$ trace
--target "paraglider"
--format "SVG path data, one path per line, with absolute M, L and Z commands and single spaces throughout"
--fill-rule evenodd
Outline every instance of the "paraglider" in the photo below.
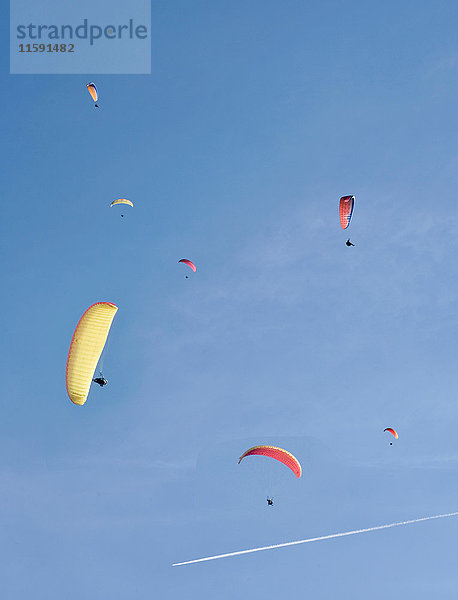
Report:
M 397 438 L 398 440 L 398 434 L 396 430 L 392 428 L 389 427 L 389 428 L 384 429 L 384 432 L 388 432 L 392 434 L 396 440 Z M 392 442 L 390 442 L 390 447 L 392 444 Z
M 92 82 L 91 82 L 87 84 L 87 88 L 95 104 L 95 108 L 99 108 L 98 103 L 97 105 L 98 97 L 98 92 L 96 87 L 94 83 Z
M 100 377 L 97 377 L 91 380 L 96 383 L 101 387 L 102 387 L 108 384 L 108 380 L 106 380 L 102 373 L 100 373 Z
M 356 246 L 352 243 L 351 243 L 350 239 L 347 239 L 346 244 L 346 246 L 350 247 L 352 246 Z
M 293 471 L 297 478 L 301 478 L 302 469 L 301 465 L 297 459 L 290 453 L 283 449 L 268 445 L 262 445 L 249 448 L 239 459 L 238 464 L 247 456 L 257 455 L 269 457 L 279 461 Z
M 110 207 L 112 207 L 116 205 L 121 204 L 127 205 L 133 207 L 133 202 L 127 199 L 118 199 L 111 202 Z M 121 214 L 121 217 L 124 217 L 124 214 Z
M 351 195 L 352 196 L 344 196 L 340 198 L 339 208 L 339 212 L 340 222 L 342 229 L 346 229 L 350 224 L 354 208 L 355 196 Z
M 78 323 L 73 335 L 67 359 L 66 374 L 66 386 L 69 397 L 74 404 L 83 405 L 86 401 L 95 370 L 106 342 L 111 325 L 118 308 L 115 304 L 108 302 L 97 302 L 87 309 Z M 108 383 L 101 373 L 101 376 L 93 380 L 102 387 Z
M 196 267 L 195 265 L 191 260 L 187 259 L 181 259 L 177 262 L 179 263 L 183 263 L 190 267 L 193 272 L 196 272 Z M 188 279 L 188 277 L 186 274 L 186 279 Z

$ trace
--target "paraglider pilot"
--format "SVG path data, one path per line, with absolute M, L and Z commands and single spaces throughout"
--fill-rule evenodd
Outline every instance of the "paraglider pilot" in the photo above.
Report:
M 100 386 L 102 387 L 106 385 L 108 382 L 101 373 L 101 376 L 99 377 L 94 378 L 92 381 L 96 383 Z
M 347 247 L 354 246 L 356 246 L 352 243 L 351 243 L 350 239 L 347 239 L 346 244 Z
M 267 497 L 267 502 L 269 506 L 273 506 L 273 498 L 271 498 Z

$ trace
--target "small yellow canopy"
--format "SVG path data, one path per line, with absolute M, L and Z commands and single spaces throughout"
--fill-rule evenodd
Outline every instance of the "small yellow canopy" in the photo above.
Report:
M 113 319 L 118 309 L 113 303 L 105 302 L 98 302 L 89 307 L 81 318 L 74 332 L 67 359 L 66 378 L 66 386 L 69 397 L 74 404 L 83 405 L 86 401 L 97 364 L 106 342 Z
M 127 199 L 116 199 L 118 200 L 114 200 L 110 205 L 110 207 L 112 207 L 118 204 L 126 204 L 132 207 L 134 206 L 132 201 L 131 201 Z

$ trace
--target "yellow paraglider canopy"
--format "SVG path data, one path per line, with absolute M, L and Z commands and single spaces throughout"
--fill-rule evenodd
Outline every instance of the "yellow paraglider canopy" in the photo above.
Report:
M 110 205 L 110 207 L 112 207 L 118 204 L 126 204 L 132 207 L 134 206 L 132 201 L 131 201 L 127 199 L 116 199 L 118 200 L 114 200 Z
M 83 405 L 87 398 L 94 373 L 101 354 L 105 345 L 113 319 L 118 309 L 113 303 L 105 302 L 98 302 L 89 307 L 81 318 L 74 332 L 67 359 L 66 378 L 66 385 L 68 394 L 72 402 L 79 405 Z

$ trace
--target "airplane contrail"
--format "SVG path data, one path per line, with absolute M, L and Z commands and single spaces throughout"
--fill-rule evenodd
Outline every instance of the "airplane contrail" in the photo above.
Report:
M 395 527 L 431 520 L 455 516 L 458 515 L 458 511 L 450 513 L 424 517 L 415 519 L 398 522 L 362 529 L 333 534 L 312 538 L 277 544 L 261 547 L 233 552 L 177 563 L 172 564 L 172 566 L 178 566 L 202 562 L 235 556 L 262 551 L 297 545 L 324 540 L 374 531 Z

